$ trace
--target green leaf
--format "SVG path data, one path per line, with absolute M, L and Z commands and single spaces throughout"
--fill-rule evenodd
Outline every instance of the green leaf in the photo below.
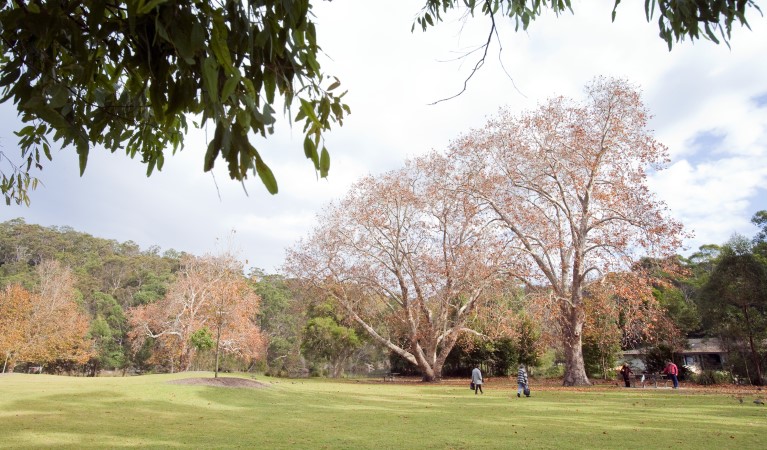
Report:
M 268 104 L 269 103 L 274 103 L 274 101 L 276 86 L 275 74 L 270 70 L 266 69 L 263 74 L 263 78 L 264 88 Z
M 88 156 L 89 152 L 89 146 L 86 140 L 78 139 L 77 146 L 77 151 L 79 158 L 80 176 L 83 175 L 87 165 Z
M 142 15 L 147 14 L 151 12 L 159 5 L 168 1 L 166 0 L 150 0 L 138 8 L 138 14 Z
M 238 84 L 239 84 L 240 78 L 239 74 L 235 73 L 236 74 L 232 76 L 225 82 L 221 92 L 221 102 L 226 103 L 228 99 L 235 90 Z
M 316 146 L 312 139 L 308 135 L 305 137 L 304 144 L 304 150 L 306 158 L 311 158 L 313 154 L 316 154 Z
M 105 6 L 105 2 L 101 1 L 97 1 L 99 2 L 94 2 L 90 5 L 88 18 L 89 26 L 89 30 L 91 34 L 97 33 L 99 25 L 104 21 Z
M 247 93 L 249 97 L 255 101 L 257 94 L 255 87 L 250 79 L 246 77 L 247 78 L 242 78 L 242 82 L 245 87 Z
M 203 81 L 208 92 L 208 95 L 213 103 L 219 103 L 218 88 L 218 65 L 215 59 L 211 57 L 205 59 L 203 66 Z
M 21 74 L 20 68 L 16 68 L 5 73 L 0 80 L 0 87 L 7 86 L 16 82 Z
M 330 167 L 330 157 L 329 153 L 324 146 L 322 149 L 320 160 L 320 176 L 323 178 L 327 177 Z
M 204 171 L 207 172 L 211 170 L 214 166 L 215 160 L 220 152 L 222 137 L 223 139 L 223 128 L 222 124 L 217 124 L 216 129 L 213 140 L 209 143 L 207 151 L 205 156 L 204 163 Z
M 154 159 L 150 159 L 147 164 L 147 171 L 146 173 L 147 177 L 151 176 L 151 175 L 156 163 L 156 160 Z
M 310 102 L 304 99 L 300 99 L 301 107 L 301 111 L 303 111 L 308 118 L 314 123 L 319 125 L 320 122 L 314 111 L 314 105 Z
M 43 142 L 43 145 L 42 143 L 44 153 L 48 160 L 52 160 L 51 152 L 50 151 L 50 147 L 48 143 L 47 142 Z
M 306 113 L 301 109 L 299 109 L 299 111 L 296 116 L 294 120 L 296 121 L 294 122 L 299 122 L 306 118 Z
M 225 72 L 230 75 L 234 75 L 237 71 L 233 66 L 233 64 L 227 42 L 228 30 L 224 22 L 224 18 L 220 15 L 216 15 L 213 20 L 213 29 L 211 35 L 211 39 L 210 46 L 218 62 Z
M 259 156 L 256 156 L 256 170 L 262 182 L 267 189 L 269 193 L 273 194 L 277 194 L 278 188 L 276 180 L 271 170 L 262 160 Z
M 14 134 L 19 137 L 23 135 L 31 135 L 34 133 L 35 127 L 34 125 L 29 125 L 16 132 L 15 130 Z
M 204 49 L 206 36 L 205 30 L 200 23 L 195 23 L 192 27 L 191 37 L 189 40 L 189 45 L 190 43 L 192 53 L 195 53 Z

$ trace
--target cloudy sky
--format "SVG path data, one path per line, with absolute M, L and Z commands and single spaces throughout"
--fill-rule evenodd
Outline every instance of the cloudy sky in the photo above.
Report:
M 767 206 L 767 18 L 751 14 L 751 30 L 736 28 L 729 48 L 706 41 L 676 43 L 672 53 L 657 35 L 657 25 L 644 20 L 643 2 L 623 2 L 615 22 L 611 23 L 612 0 L 574 1 L 574 12 L 558 17 L 548 12 L 525 32 L 514 32 L 513 23 L 502 23 L 485 64 L 458 98 L 429 105 L 459 92 L 476 61 L 477 53 L 461 58 L 485 41 L 489 23 L 483 16 L 465 23 L 457 13 L 426 33 L 410 30 L 421 1 L 391 0 L 383 4 L 357 0 L 315 1 L 318 40 L 324 51 L 323 70 L 341 79 L 353 115 L 325 136 L 332 160 L 330 178 L 317 180 L 310 162 L 303 157 L 301 128 L 278 127 L 276 134 L 257 145 L 278 178 L 281 193 L 271 197 L 255 179 L 242 184 L 230 180 L 224 170 L 202 171 L 204 149 L 213 129 L 190 132 L 183 151 L 167 159 L 163 171 L 146 178 L 144 165 L 120 155 L 92 149 L 85 175 L 80 177 L 74 148 L 57 151 L 39 176 L 45 184 L 32 194 L 31 207 L 0 207 L 0 220 L 22 217 L 30 224 L 65 226 L 103 238 L 137 242 L 144 249 L 152 245 L 200 254 L 214 252 L 234 230 L 234 242 L 247 265 L 275 273 L 282 263 L 285 248 L 307 234 L 325 204 L 342 196 L 357 178 L 400 167 L 407 158 L 445 147 L 451 140 L 483 124 L 503 105 L 519 111 L 533 108 L 547 97 L 559 95 L 581 98 L 583 86 L 596 75 L 622 77 L 642 87 L 647 108 L 655 115 L 651 125 L 658 139 L 669 147 L 672 161 L 667 170 L 652 175 L 650 186 L 694 235 L 686 244 L 688 251 L 706 243 L 723 243 L 735 232 L 751 236 L 756 232 L 749 222 L 753 213 Z M 21 128 L 12 105 L 0 105 L 0 145 L 7 154 L 15 154 L 16 140 L 13 131 Z

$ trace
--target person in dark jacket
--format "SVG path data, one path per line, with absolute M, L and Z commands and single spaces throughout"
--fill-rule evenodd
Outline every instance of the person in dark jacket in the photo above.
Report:
M 521 397 L 521 395 L 527 387 L 528 383 L 528 376 L 524 364 L 520 364 L 519 367 L 517 380 L 518 384 L 518 388 L 517 397 Z M 526 396 L 530 396 L 527 393 Z
M 625 384 L 625 387 L 631 387 L 631 383 L 630 380 L 631 376 L 633 373 L 628 363 L 624 363 L 619 372 L 622 376 Z

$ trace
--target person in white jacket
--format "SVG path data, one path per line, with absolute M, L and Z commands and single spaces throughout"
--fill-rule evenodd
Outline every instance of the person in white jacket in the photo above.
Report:
M 474 385 L 475 395 L 478 393 L 483 393 L 482 387 L 483 381 L 482 375 L 480 370 L 477 366 L 472 370 L 471 381 Z

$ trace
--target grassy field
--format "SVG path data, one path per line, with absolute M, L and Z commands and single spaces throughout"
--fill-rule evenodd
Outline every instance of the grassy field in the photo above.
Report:
M 531 398 L 516 399 L 514 387 L 507 382 L 489 382 L 483 395 L 475 396 L 463 381 L 427 385 L 413 382 L 384 383 L 367 381 L 287 380 L 256 377 L 268 387 L 254 389 L 172 384 L 168 382 L 187 377 L 213 376 L 206 373 L 129 377 L 78 378 L 19 374 L 0 376 L 0 447 L 15 448 L 162 447 L 215 448 L 442 449 L 513 448 L 557 449 L 580 448 L 675 448 L 680 449 L 767 448 L 767 407 L 752 403 L 760 392 L 746 392 L 741 403 L 731 394 L 702 392 L 686 389 L 624 389 L 612 386 L 574 390 L 551 388 L 535 389 Z

